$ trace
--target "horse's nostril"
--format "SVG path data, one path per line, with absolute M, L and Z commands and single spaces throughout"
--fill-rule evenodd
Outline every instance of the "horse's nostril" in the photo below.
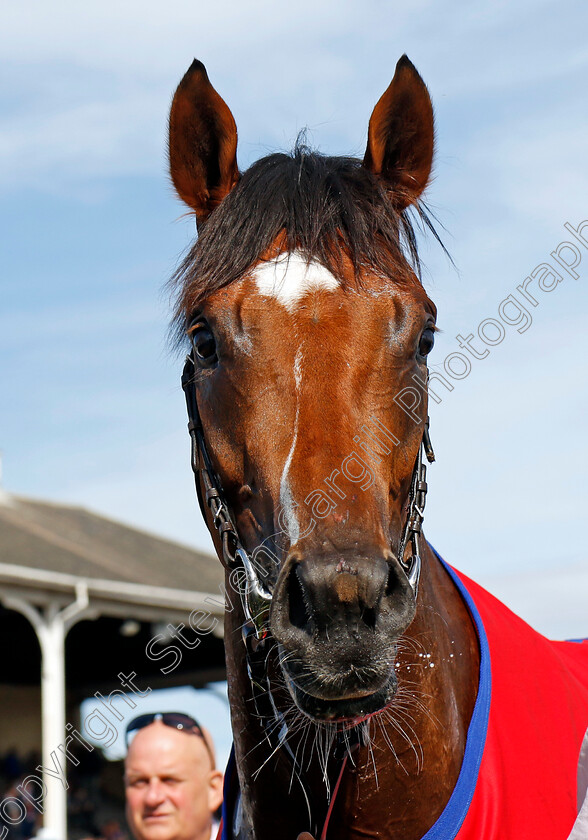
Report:
M 389 563 L 388 573 L 385 591 L 385 597 L 392 595 L 398 587 L 398 575 L 396 571 L 391 563 Z
M 363 609 L 361 617 L 366 626 L 371 629 L 375 629 L 376 625 L 377 616 L 377 612 L 374 608 L 366 608 Z
M 289 620 L 292 626 L 304 630 L 308 631 L 311 620 L 310 613 L 307 606 L 303 586 L 298 571 L 298 566 L 294 564 L 288 577 L 287 590 L 289 614 Z

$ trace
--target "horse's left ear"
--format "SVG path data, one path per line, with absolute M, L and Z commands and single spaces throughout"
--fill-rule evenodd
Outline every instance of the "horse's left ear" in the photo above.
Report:
M 370 119 L 364 165 L 382 180 L 391 192 L 391 198 L 400 211 L 416 201 L 426 186 L 430 175 L 433 157 L 434 139 L 434 125 L 432 104 L 427 88 L 413 64 L 404 54 L 397 64 L 394 76 L 391 83 L 376 105 Z
M 170 174 L 179 197 L 195 211 L 198 223 L 202 223 L 235 185 L 239 177 L 236 157 L 237 141 L 237 131 L 235 121 L 229 108 L 210 83 L 205 67 L 200 61 L 194 60 L 175 92 L 169 117 L 169 150 Z

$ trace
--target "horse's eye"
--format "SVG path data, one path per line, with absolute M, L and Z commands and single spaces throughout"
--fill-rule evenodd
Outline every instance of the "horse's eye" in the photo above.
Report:
M 216 343 L 212 332 L 206 323 L 201 322 L 195 325 L 191 331 L 190 336 L 194 353 L 194 359 L 200 367 L 207 368 L 214 366 L 217 362 Z
M 433 348 L 434 344 L 434 330 L 431 328 L 426 328 L 423 332 L 420 339 L 418 352 L 421 357 L 426 357 L 430 353 Z

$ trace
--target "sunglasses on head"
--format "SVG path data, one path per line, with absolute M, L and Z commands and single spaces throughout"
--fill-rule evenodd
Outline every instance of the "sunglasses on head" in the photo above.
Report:
M 158 721 L 171 728 L 201 737 L 211 759 L 213 768 L 215 764 L 211 749 L 200 725 L 195 719 L 186 714 L 174 712 L 167 712 L 165 713 L 149 713 L 143 714 L 133 719 L 128 725 L 126 729 L 126 742 L 128 747 L 132 736 L 142 729 Z

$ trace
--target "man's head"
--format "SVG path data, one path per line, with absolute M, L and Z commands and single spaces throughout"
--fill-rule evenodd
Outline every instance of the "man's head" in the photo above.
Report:
M 210 840 L 212 816 L 222 801 L 222 774 L 215 769 L 210 735 L 198 727 L 177 728 L 162 722 L 173 716 L 160 716 L 137 731 L 129 747 L 125 765 L 126 810 L 129 827 L 137 840 Z

